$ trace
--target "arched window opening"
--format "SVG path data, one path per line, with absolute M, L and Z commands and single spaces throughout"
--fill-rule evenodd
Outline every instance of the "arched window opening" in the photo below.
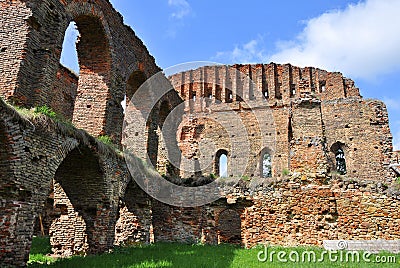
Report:
M 342 175 L 344 175 L 347 173 L 347 169 L 345 155 L 344 149 L 343 149 L 345 144 L 344 144 L 340 142 L 335 142 L 331 147 L 331 152 L 335 155 L 336 165 L 336 171 Z
M 264 88 L 263 91 L 263 95 L 265 99 L 268 99 L 269 98 L 269 94 L 267 88 Z
M 269 152 L 265 151 L 261 154 L 261 177 L 266 178 L 271 178 L 272 176 L 272 158 Z
M 290 96 L 292 97 L 296 96 L 296 84 L 291 84 L 290 92 Z
M 219 150 L 216 155 L 215 164 L 215 172 L 219 177 L 224 178 L 228 177 L 228 152 L 225 150 Z
M 225 102 L 228 103 L 232 103 L 233 101 L 233 95 L 231 90 L 229 89 L 225 89 Z
M 345 175 L 347 172 L 345 156 L 344 152 L 342 148 L 338 148 L 335 155 L 336 161 L 336 165 L 337 173 L 338 171 L 341 175 Z
M 79 74 L 79 70 L 78 53 L 76 47 L 76 43 L 78 39 L 80 34 L 78 30 L 75 22 L 71 22 L 66 30 L 62 48 L 62 51 L 60 59 L 60 63 L 64 66 L 75 72 L 77 74 Z
M 320 85 L 319 92 L 321 93 L 326 91 L 326 82 L 324 81 L 320 81 Z

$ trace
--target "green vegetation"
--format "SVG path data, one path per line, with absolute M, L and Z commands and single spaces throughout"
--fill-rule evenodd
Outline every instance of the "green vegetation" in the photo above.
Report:
M 54 111 L 49 106 L 45 105 L 36 107 L 29 109 L 22 107 L 17 106 L 15 105 L 11 105 L 20 115 L 28 119 L 33 119 L 43 115 L 48 117 L 59 123 L 65 124 L 64 125 L 68 128 L 74 127 L 71 121 L 58 114 Z
M 114 145 L 111 138 L 109 136 L 105 135 L 97 137 L 98 140 L 105 144 L 112 146 L 114 146 Z
M 250 176 L 244 175 L 246 176 L 242 176 L 242 180 L 244 181 L 248 181 L 252 180 L 248 177 Z
M 400 177 L 397 177 L 396 180 L 397 183 L 400 184 Z
M 287 176 L 290 175 L 290 171 L 289 170 L 285 168 L 285 169 L 282 170 L 282 174 L 283 176 Z
M 34 109 L 34 113 L 37 114 L 42 114 L 47 116 L 51 118 L 56 120 L 60 118 L 60 116 L 55 113 L 51 108 L 45 105 L 43 106 L 35 107 Z
M 54 263 L 56 260 L 53 258 L 46 255 L 51 253 L 50 239 L 47 237 L 34 237 L 32 241 L 32 245 L 28 265 L 33 264 L 39 265 L 40 264 L 47 264 Z
M 28 267 L 75 267 L 118 268 L 122 267 L 127 268 L 141 268 L 188 267 L 192 268 L 201 267 L 214 267 L 218 268 L 233 267 L 243 268 L 244 267 L 265 267 L 269 268 L 276 267 L 300 267 L 304 268 L 325 267 L 346 267 L 350 268 L 367 267 L 399 267 L 400 254 L 395 255 L 387 253 L 378 254 L 387 260 L 390 255 L 396 256 L 396 263 L 372 263 L 376 261 L 376 255 L 370 255 L 371 264 L 362 260 L 362 253 L 360 262 L 354 261 L 346 261 L 346 256 L 341 263 L 339 257 L 337 262 L 331 262 L 326 254 L 323 262 L 316 261 L 322 254 L 323 250 L 319 248 L 308 248 L 304 247 L 292 248 L 284 248 L 280 247 L 268 248 L 268 257 L 272 251 L 276 252 L 273 258 L 273 263 L 269 259 L 263 263 L 258 260 L 258 255 L 262 252 L 260 256 L 261 258 L 265 256 L 263 247 L 254 248 L 249 250 L 232 245 L 223 245 L 215 246 L 196 244 L 198 245 L 191 245 L 172 243 L 162 243 L 150 245 L 141 245 L 134 247 L 120 248 L 116 248 L 113 252 L 95 256 L 90 256 L 84 257 L 80 256 L 64 259 L 55 260 L 44 255 L 49 253 L 48 238 L 34 238 L 30 259 Z M 314 251 L 317 257 L 315 262 L 292 262 L 282 263 L 278 262 L 277 255 L 281 251 L 286 252 L 286 260 L 291 253 L 293 258 L 297 255 L 302 256 L 305 251 Z

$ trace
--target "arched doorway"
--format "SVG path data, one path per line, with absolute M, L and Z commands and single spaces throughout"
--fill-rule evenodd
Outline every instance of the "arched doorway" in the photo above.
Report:
M 109 198 L 109 194 L 102 169 L 100 166 L 98 157 L 92 150 L 86 147 L 78 147 L 70 152 L 58 168 L 55 175 L 54 182 L 54 202 L 55 210 L 59 212 L 60 216 L 52 224 L 50 229 L 51 241 L 55 254 L 68 255 L 101 252 L 112 246 L 113 237 L 110 236 L 109 223 L 112 219 L 112 215 Z

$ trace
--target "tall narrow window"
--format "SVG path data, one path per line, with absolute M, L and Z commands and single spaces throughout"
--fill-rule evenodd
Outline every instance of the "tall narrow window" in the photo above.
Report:
M 226 150 L 219 150 L 216 155 L 215 162 L 215 171 L 216 173 L 219 177 L 224 178 L 228 177 L 228 154 Z
M 345 156 L 344 152 L 342 148 L 338 148 L 335 155 L 336 159 L 336 168 L 338 172 L 342 175 L 345 175 L 347 172 Z
M 271 178 L 272 176 L 272 161 L 271 156 L 268 152 L 264 152 L 262 155 L 261 162 L 261 177 L 266 178 Z

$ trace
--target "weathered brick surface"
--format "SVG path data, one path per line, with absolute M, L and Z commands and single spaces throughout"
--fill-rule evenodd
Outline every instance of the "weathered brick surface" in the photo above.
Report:
M 205 67 L 174 75 L 170 79 L 176 90 L 185 101 L 185 114 L 177 134 L 179 145 L 185 157 L 181 164 L 181 170 L 191 170 L 194 160 L 198 162 L 205 175 L 216 173 L 214 159 L 218 150 L 226 150 L 229 154 L 230 177 L 242 175 L 253 177 L 260 176 L 261 153 L 267 150 L 272 156 L 273 177 L 279 177 L 285 169 L 294 172 L 317 174 L 325 174 L 336 171 L 336 163 L 334 145 L 340 143 L 344 150 L 349 176 L 354 176 L 360 179 L 371 179 L 380 180 L 388 175 L 388 166 L 390 162 L 392 149 L 392 138 L 389 127 L 386 106 L 380 101 L 362 99 L 352 80 L 343 77 L 340 73 L 333 73 L 313 68 L 299 68 L 288 64 L 284 65 L 270 64 L 269 65 L 242 65 Z M 234 152 L 246 152 L 246 146 L 250 148 L 248 155 L 238 156 Z M 247 158 L 247 166 L 243 169 L 243 157 Z M 196 175 L 181 173 L 185 177 Z M 239 144 L 235 151 L 232 144 Z M 231 100 L 226 94 L 232 95 Z
M 194 182 L 217 172 L 215 167 L 216 155 L 219 150 L 228 151 L 228 176 L 233 179 L 241 175 L 243 181 L 236 187 L 223 191 L 224 198 L 212 204 L 195 209 L 178 208 L 157 203 L 153 204 L 153 218 L 155 241 L 202 241 L 208 243 L 237 242 L 248 247 L 267 242 L 280 245 L 321 245 L 323 239 L 398 239 L 400 223 L 396 208 L 399 204 L 399 190 L 387 165 L 398 162 L 398 153 L 392 153 L 392 138 L 389 127 L 386 106 L 380 101 L 362 99 L 352 80 L 342 77 L 341 73 L 333 73 L 313 68 L 300 68 L 289 65 L 243 65 L 206 67 L 174 75 L 170 78 L 176 90 L 185 101 L 185 113 L 177 134 L 179 146 L 182 151 L 181 174 L 183 178 L 192 177 Z M 344 151 L 347 168 L 347 175 L 336 175 L 336 165 L 335 144 L 340 144 Z M 266 149 L 272 155 L 272 174 L 274 179 L 262 178 L 261 158 Z M 200 168 L 201 172 L 189 172 L 196 163 Z M 220 224 L 220 216 L 229 218 L 221 222 L 230 223 L 229 227 Z M 235 153 L 245 151 L 248 146 L 251 150 L 247 156 Z M 243 156 L 247 158 L 246 165 L 241 165 Z M 285 169 L 291 174 L 283 175 Z M 245 78 L 250 77 L 253 83 Z M 232 239 L 239 236 L 238 241 Z
M 123 159 L 82 131 L 62 125 L 42 116 L 30 121 L 24 119 L 2 101 L 0 101 L 1 125 L 0 176 L 0 232 L 1 236 L 0 247 L 0 258 L 2 265 L 23 265 L 28 257 L 36 217 L 41 212 L 48 197 L 53 177 L 55 182 L 54 187 L 55 209 L 60 211 L 60 215 L 52 224 L 50 230 L 52 241 L 53 251 L 67 255 L 80 252 L 88 253 L 103 252 L 114 244 L 114 226 L 117 219 L 118 205 L 120 193 L 124 192 L 130 177 Z
M 108 0 L 94 1 L 82 1 L 32 0 L 28 1 L 6 1 L 1 3 L 0 20 L 1 35 L 0 40 L 0 51 L 2 60 L 0 64 L 0 95 L 5 98 L 29 107 L 47 104 L 56 108 L 61 105 L 55 102 L 53 89 L 57 84 L 57 73 L 59 69 L 59 61 L 65 32 L 70 22 L 75 22 L 81 35 L 77 45 L 80 69 L 80 74 L 76 98 L 70 105 L 74 105 L 73 120 L 77 127 L 85 129 L 94 136 L 103 135 L 111 135 L 117 143 L 120 139 L 123 117 L 123 111 L 120 104 L 126 93 L 128 80 L 134 73 L 141 73 L 146 79 L 160 71 L 153 58 L 131 28 L 123 24 L 122 17 L 111 5 Z M 59 98 L 59 103 L 64 99 Z
M 53 89 L 52 98 L 50 106 L 57 114 L 62 115 L 66 119 L 72 121 L 74 109 L 75 101 L 77 95 L 78 81 L 78 76 L 70 70 L 59 64 L 59 68 L 57 72 L 57 76 L 53 85 Z
M 77 128 L 66 126 L 42 116 L 28 121 L 0 99 L 0 261 L 2 266 L 23 266 L 27 260 L 36 219 L 49 197 L 54 210 L 44 214 L 45 228 L 49 230 L 54 253 L 66 256 L 77 254 L 104 252 L 113 246 L 162 241 L 217 243 L 237 243 L 248 247 L 267 242 L 282 245 L 321 245 L 323 239 L 400 239 L 399 190 L 393 165 L 399 163 L 400 153 L 393 150 L 386 106 L 380 101 L 363 99 L 353 81 L 336 72 L 330 72 L 310 67 L 302 68 L 290 65 L 268 64 L 205 67 L 173 75 L 169 82 L 165 77 L 145 84 L 148 78 L 160 71 L 145 47 L 107 0 L 92 1 L 76 0 L 25 0 L 0 2 L 0 95 L 7 100 L 28 107 L 46 104 L 75 124 Z M 127 147 L 143 160 L 149 160 L 160 172 L 175 183 L 192 186 L 209 182 L 217 174 L 217 152 L 226 152 L 228 157 L 228 181 L 238 179 L 240 183 L 234 187 L 220 186 L 221 199 L 200 207 L 185 208 L 166 205 L 148 196 L 130 176 L 124 158 L 92 137 L 107 134 L 118 144 L 121 137 L 123 115 L 120 103 L 125 95 L 132 105 L 128 107 L 126 131 L 135 136 Z M 75 22 L 81 35 L 77 44 L 80 69 L 79 78 L 58 63 L 65 31 L 71 21 Z M 340 147 L 344 151 L 348 174 L 338 175 L 335 151 Z M 265 152 L 271 155 L 272 178 L 263 178 L 262 157 Z M 165 124 L 170 112 L 175 109 L 172 120 Z M 178 157 L 173 152 L 173 147 L 183 152 Z M 142 84 L 145 90 L 136 92 Z M 171 157 L 177 166 L 171 167 Z

